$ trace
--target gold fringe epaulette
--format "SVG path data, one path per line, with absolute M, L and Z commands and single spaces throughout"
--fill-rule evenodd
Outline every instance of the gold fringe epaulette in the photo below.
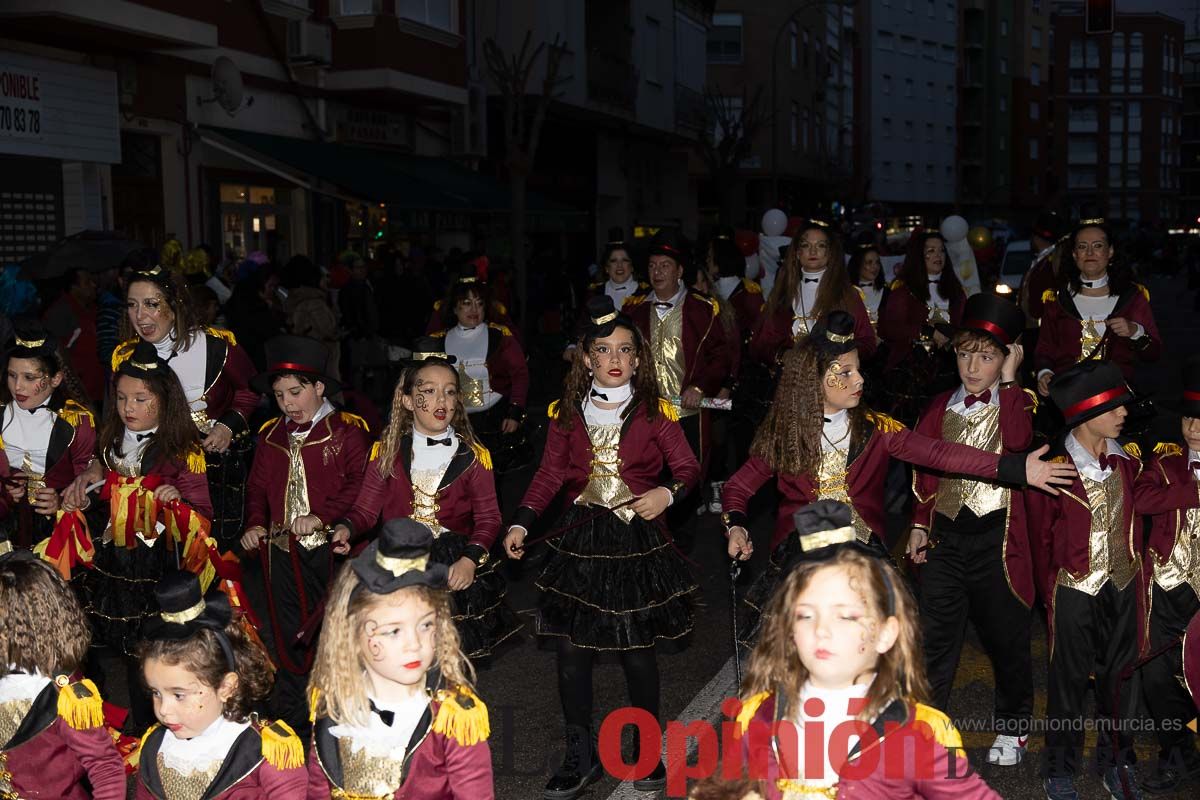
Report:
M 492 461 L 489 450 L 479 442 L 475 442 L 470 446 L 473 452 L 480 465 L 486 470 L 491 471 L 493 467 Z
M 1150 299 L 1150 294 L 1148 290 L 1144 285 L 1140 284 L 1135 284 L 1136 287 L 1140 292 L 1148 303 Z
M 260 731 L 261 741 L 261 752 L 265 761 L 273 767 L 280 770 L 295 769 L 304 766 L 304 748 L 301 739 L 285 722 L 275 721 L 262 727 Z
M 557 419 L 559 415 L 559 409 L 560 401 L 556 400 L 550 403 L 547 408 L 547 417 L 550 419 Z
M 1142 457 L 1142 452 L 1140 446 L 1135 442 L 1130 442 L 1123 445 L 1122 449 L 1129 455 L 1140 460 Z
M 66 675 L 60 675 L 55 678 L 55 683 L 58 687 L 57 714 L 68 726 L 76 730 L 85 730 L 99 727 L 104 724 L 102 696 L 94 683 L 89 678 L 73 683 Z
M 897 278 L 890 283 L 890 290 L 895 291 L 905 286 L 903 279 Z
M 678 422 L 679 418 L 678 412 L 672 403 L 663 398 L 659 398 L 659 410 L 661 414 L 669 420 L 674 422 Z
M 260 434 L 264 433 L 269 428 L 278 422 L 282 418 L 277 416 L 270 419 L 261 426 L 258 432 Z
M 317 717 L 317 710 L 321 696 L 321 690 L 315 686 L 309 689 L 309 722 L 315 722 Z
M 1052 289 L 1048 289 L 1043 292 L 1041 300 L 1043 304 L 1047 304 L 1056 300 L 1057 298 L 1057 294 L 1056 290 Z
M 375 461 L 378 457 L 380 453 L 381 449 L 381 442 L 377 441 L 373 443 L 370 453 L 369 461 Z
M 502 324 L 494 323 L 488 323 L 488 328 L 495 329 L 501 332 L 503 336 L 513 336 L 512 331 L 506 326 Z
M 899 421 L 883 412 L 869 411 L 866 415 L 868 420 L 879 430 L 884 433 L 894 433 L 905 429 L 905 426 Z
M 113 372 L 117 371 L 121 364 L 131 356 L 139 338 L 135 337 L 119 344 L 114 350 L 111 359 L 111 365 Z
M 439 299 L 434 302 L 433 308 L 435 312 L 440 311 L 443 305 L 443 300 Z
M 947 749 L 961 749 L 963 745 L 961 735 L 948 716 L 934 707 L 918 703 L 914 707 L 914 721 L 925 723 L 929 728 L 934 740 Z
M 710 305 L 713 317 L 719 316 L 719 305 L 717 301 L 707 295 L 694 291 L 693 290 L 690 294 L 697 299 L 701 300 Z
M 447 736 L 463 746 L 470 746 L 486 740 L 490 734 L 490 727 L 487 709 L 483 701 L 467 687 L 459 686 L 449 690 L 439 690 L 436 695 L 439 707 L 431 728 L 434 732 Z
M 623 303 L 623 308 L 627 306 L 629 307 L 633 307 L 643 303 L 646 299 L 648 295 L 642 294 L 637 295 L 633 295 L 626 298 Z
M 860 299 L 865 302 L 866 298 L 865 293 L 862 288 L 858 286 L 853 287 L 857 293 Z
M 749 724 L 765 700 L 771 696 L 771 693 L 764 691 L 756 694 L 745 700 L 739 713 L 736 719 L 736 729 L 744 734 L 748 729 Z
M 74 428 L 78 428 L 83 419 L 87 419 L 94 427 L 95 422 L 93 413 L 90 409 L 73 400 L 67 400 L 58 415 Z
M 214 326 L 205 327 L 205 333 L 214 337 L 222 339 L 227 342 L 230 346 L 237 346 L 236 338 L 232 331 Z
M 1164 442 L 1158 442 L 1153 449 L 1154 453 L 1164 457 L 1175 456 L 1179 456 L 1183 454 L 1182 447 L 1176 443 Z
M 186 463 L 188 470 L 195 474 L 202 474 L 206 472 L 207 466 L 205 456 L 202 450 L 197 447 L 193 447 L 187 454 Z
M 503 302 L 497 300 L 492 302 L 496 310 L 502 315 L 508 316 L 508 310 L 506 306 Z
M 1035 392 L 1026 388 L 1021 389 L 1030 399 L 1030 404 L 1024 408 L 1032 412 L 1036 412 L 1039 406 L 1039 398 Z
M 438 330 L 429 335 L 434 338 L 445 338 L 447 334 L 448 330 Z
M 762 289 L 760 284 L 750 279 L 743 277 L 741 283 L 745 290 L 751 293 L 758 294 L 762 294 Z
M 356 426 L 369 433 L 370 429 L 368 423 L 360 416 L 342 410 L 339 414 L 339 418 L 345 423 Z

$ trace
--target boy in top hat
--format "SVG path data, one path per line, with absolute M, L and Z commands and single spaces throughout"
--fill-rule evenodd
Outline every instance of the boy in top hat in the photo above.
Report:
M 247 527 L 240 542 L 245 550 L 259 553 L 262 578 L 245 581 L 259 618 L 271 626 L 267 641 L 278 670 L 271 700 L 271 714 L 301 732 L 309 728 L 305 690 L 315 650 L 295 638 L 324 596 L 333 571 L 333 553 L 347 551 L 346 541 L 331 540 L 325 531 L 332 521 L 345 515 L 354 503 L 372 443 L 365 422 L 355 415 L 337 411 L 327 398 L 339 390 L 339 382 L 324 374 L 326 347 L 316 340 L 287 335 L 269 340 L 265 346 L 267 369 L 250 380 L 251 388 L 272 397 L 283 414 L 262 425 L 246 490 Z
M 1154 719 L 1160 748 L 1157 773 L 1143 781 L 1143 788 L 1154 794 L 1175 791 L 1181 784 L 1200 778 L 1200 754 L 1196 750 L 1193 734 L 1185 725 L 1197 716 L 1190 699 L 1176 677 L 1181 673 L 1181 649 L 1173 645 L 1183 634 L 1190 621 L 1200 610 L 1200 509 L 1178 509 L 1153 515 L 1149 541 L 1151 582 L 1150 645 L 1154 652 L 1166 647 L 1166 651 L 1151 659 L 1142 670 L 1144 697 Z M 1200 475 L 1200 358 L 1192 357 L 1183 365 L 1183 390 L 1175 408 L 1181 415 L 1182 443 L 1160 443 L 1146 466 L 1146 479 L 1159 486 L 1195 486 Z
M 988 754 L 988 763 L 1009 766 L 1019 763 L 1024 753 L 1033 704 L 1032 664 L 1030 650 L 1030 611 L 1035 595 L 1031 557 L 1022 495 L 994 482 L 920 469 L 914 473 L 913 488 L 917 499 L 907 552 L 914 563 L 921 564 L 919 594 L 926 664 L 935 708 L 947 709 L 969 618 L 975 625 L 992 664 L 996 679 L 995 714 L 998 735 Z M 961 385 L 935 396 L 914 429 L 917 433 L 999 454 L 1028 450 L 1032 439 L 1032 412 L 1037 402 L 1015 382 L 1024 351 L 1016 341 L 1024 328 L 1024 314 L 1012 302 L 990 294 L 976 294 L 966 301 L 963 319 L 952 340 Z
M 1053 497 L 1032 491 L 1026 498 L 1036 581 L 1044 596 L 1048 617 L 1050 656 L 1048 682 L 1045 791 L 1049 800 L 1073 800 L 1078 797 L 1074 787 L 1084 735 L 1082 716 L 1089 677 L 1095 675 L 1096 716 L 1120 724 L 1119 709 L 1127 707 L 1125 697 L 1118 701 L 1117 691 L 1128 692 L 1128 683 L 1121 684 L 1120 672 L 1147 649 L 1148 590 L 1142 556 L 1142 526 L 1138 516 L 1200 505 L 1200 495 L 1194 482 L 1164 486 L 1146 478 L 1136 445 L 1117 444 L 1127 414 L 1125 406 L 1135 399 L 1116 364 L 1089 359 L 1056 375 L 1049 387 L 1050 396 L 1063 415 L 1067 431 L 1052 450 L 1056 460 L 1073 463 L 1079 473 L 1073 485 Z M 1115 799 L 1137 797 L 1131 732 L 1122 727 L 1110 735 L 1098 736 L 1098 758 L 1105 785 Z
M 684 433 L 704 472 L 709 449 L 709 412 L 700 408 L 701 400 L 719 394 L 732 373 L 736 346 L 720 321 L 718 302 L 706 295 L 689 289 L 683 278 L 688 258 L 679 236 L 665 231 L 657 235 L 650 249 L 648 272 L 652 289 L 649 294 L 627 300 L 624 309 L 650 343 L 660 387 L 665 396 L 677 398 L 677 408 Z

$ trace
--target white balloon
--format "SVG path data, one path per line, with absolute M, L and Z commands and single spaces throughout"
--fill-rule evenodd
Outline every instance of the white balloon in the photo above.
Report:
M 761 222 L 761 228 L 763 233 L 769 236 L 781 236 L 786 229 L 788 221 L 787 215 L 781 209 L 771 209 L 764 213 Z
M 969 228 L 968 222 L 962 216 L 952 215 L 943 220 L 940 227 L 940 232 L 947 243 L 954 243 L 962 240 L 966 238 Z

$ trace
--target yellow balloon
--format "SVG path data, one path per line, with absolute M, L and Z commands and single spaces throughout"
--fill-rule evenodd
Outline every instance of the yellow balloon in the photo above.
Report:
M 992 233 L 990 229 L 983 226 L 977 226 L 970 229 L 968 233 L 968 240 L 973 249 L 984 249 L 992 244 Z

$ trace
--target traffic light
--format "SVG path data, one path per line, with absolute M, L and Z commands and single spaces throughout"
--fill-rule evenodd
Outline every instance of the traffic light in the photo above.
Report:
M 1115 4 L 1116 0 L 1086 0 L 1085 9 L 1085 31 L 1089 34 L 1095 34 L 1112 33 L 1114 26 Z

